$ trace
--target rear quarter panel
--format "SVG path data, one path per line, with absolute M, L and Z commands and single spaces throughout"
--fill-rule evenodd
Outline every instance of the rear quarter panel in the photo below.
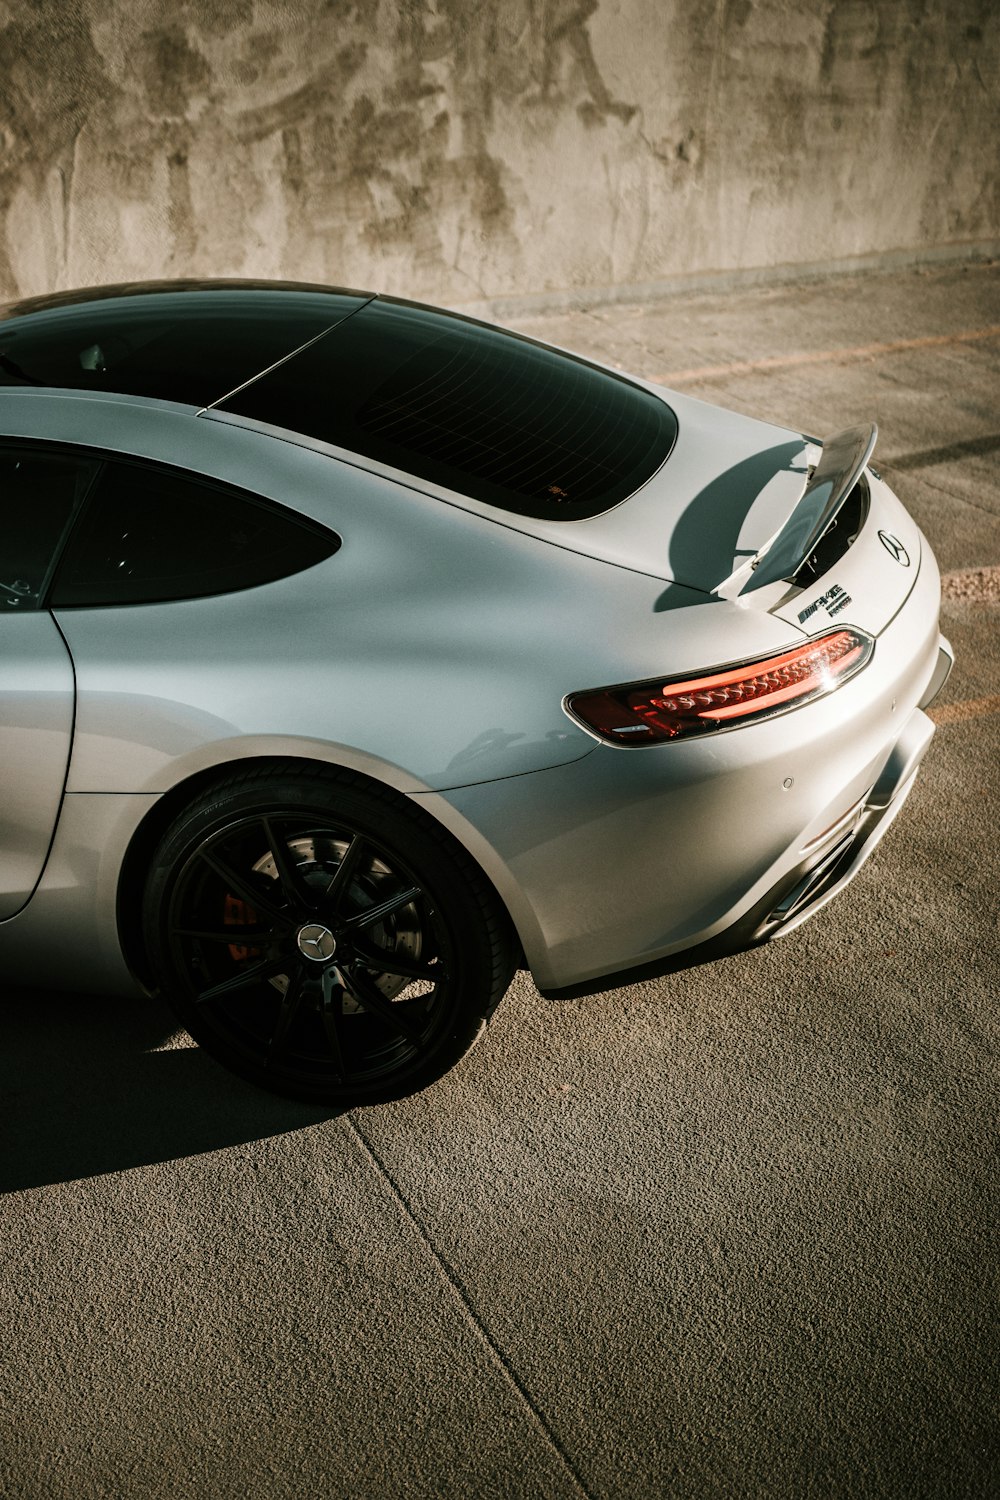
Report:
M 291 503 L 339 533 L 344 544 L 334 556 L 301 574 L 244 592 L 174 603 L 58 611 L 77 671 L 78 712 L 69 786 L 71 792 L 162 792 L 194 772 L 244 756 L 302 754 L 363 770 L 406 792 L 516 776 L 576 759 L 593 751 L 595 741 L 562 712 L 562 698 L 580 688 L 692 668 L 782 646 L 799 633 L 788 624 L 566 549 L 305 448 L 249 431 L 166 414 L 169 442 L 143 422 L 142 446 L 163 459 L 193 429 L 199 445 L 220 441 L 211 472 L 246 485 L 273 498 Z

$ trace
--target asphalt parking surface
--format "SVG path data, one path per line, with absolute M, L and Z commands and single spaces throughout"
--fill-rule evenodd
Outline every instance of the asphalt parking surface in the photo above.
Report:
M 519 319 L 518 327 L 724 404 L 821 434 L 875 416 L 882 432 L 875 460 L 930 538 L 948 578 L 943 616 L 958 662 L 938 709 L 939 730 L 907 807 L 852 887 L 801 930 L 749 955 L 583 1000 L 546 1004 L 520 976 L 482 1043 L 457 1071 L 415 1098 L 334 1117 L 272 1099 L 230 1078 L 177 1034 L 159 1005 L 23 991 L 5 996 L 0 1071 L 0 1495 L 15 1497 L 304 1497 L 995 1496 L 1000 1490 L 997 1208 L 998 791 L 1000 787 L 1000 402 L 1000 268 L 977 266 L 827 281 Z

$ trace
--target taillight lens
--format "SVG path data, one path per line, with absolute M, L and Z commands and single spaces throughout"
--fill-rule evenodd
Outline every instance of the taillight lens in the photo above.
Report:
M 866 665 L 874 648 L 874 640 L 863 631 L 845 627 L 780 654 L 757 659 L 691 678 L 647 681 L 569 695 L 565 706 L 582 723 L 610 742 L 632 746 L 718 732 L 790 711 L 835 690 Z

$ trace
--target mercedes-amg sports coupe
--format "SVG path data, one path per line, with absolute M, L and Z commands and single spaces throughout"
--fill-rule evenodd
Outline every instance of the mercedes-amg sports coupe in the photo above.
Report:
M 335 1105 L 399 1096 L 443 1073 L 474 1041 L 520 965 L 545 996 L 601 990 L 788 933 L 849 882 L 903 803 L 934 729 L 925 711 L 948 675 L 952 652 L 939 632 L 939 573 L 926 540 L 870 464 L 876 429 L 863 424 L 820 440 L 728 412 L 476 321 L 388 297 L 287 283 L 140 283 L 52 295 L 0 309 L 0 972 L 8 983 L 131 995 L 159 989 L 193 1037 L 236 1073 L 285 1094 Z

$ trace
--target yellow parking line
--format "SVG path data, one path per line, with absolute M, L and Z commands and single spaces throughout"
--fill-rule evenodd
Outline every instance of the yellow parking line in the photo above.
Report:
M 779 368 L 791 368 L 806 365 L 876 357 L 895 353 L 962 343 L 1000 338 L 1000 324 L 984 328 L 931 336 L 822 351 L 809 351 L 720 365 L 691 368 L 647 377 L 657 383 L 672 385 L 684 382 Z
M 990 696 L 973 700 L 967 700 L 931 708 L 927 711 L 930 717 L 938 726 L 983 717 L 1000 713 L 1000 696 Z

